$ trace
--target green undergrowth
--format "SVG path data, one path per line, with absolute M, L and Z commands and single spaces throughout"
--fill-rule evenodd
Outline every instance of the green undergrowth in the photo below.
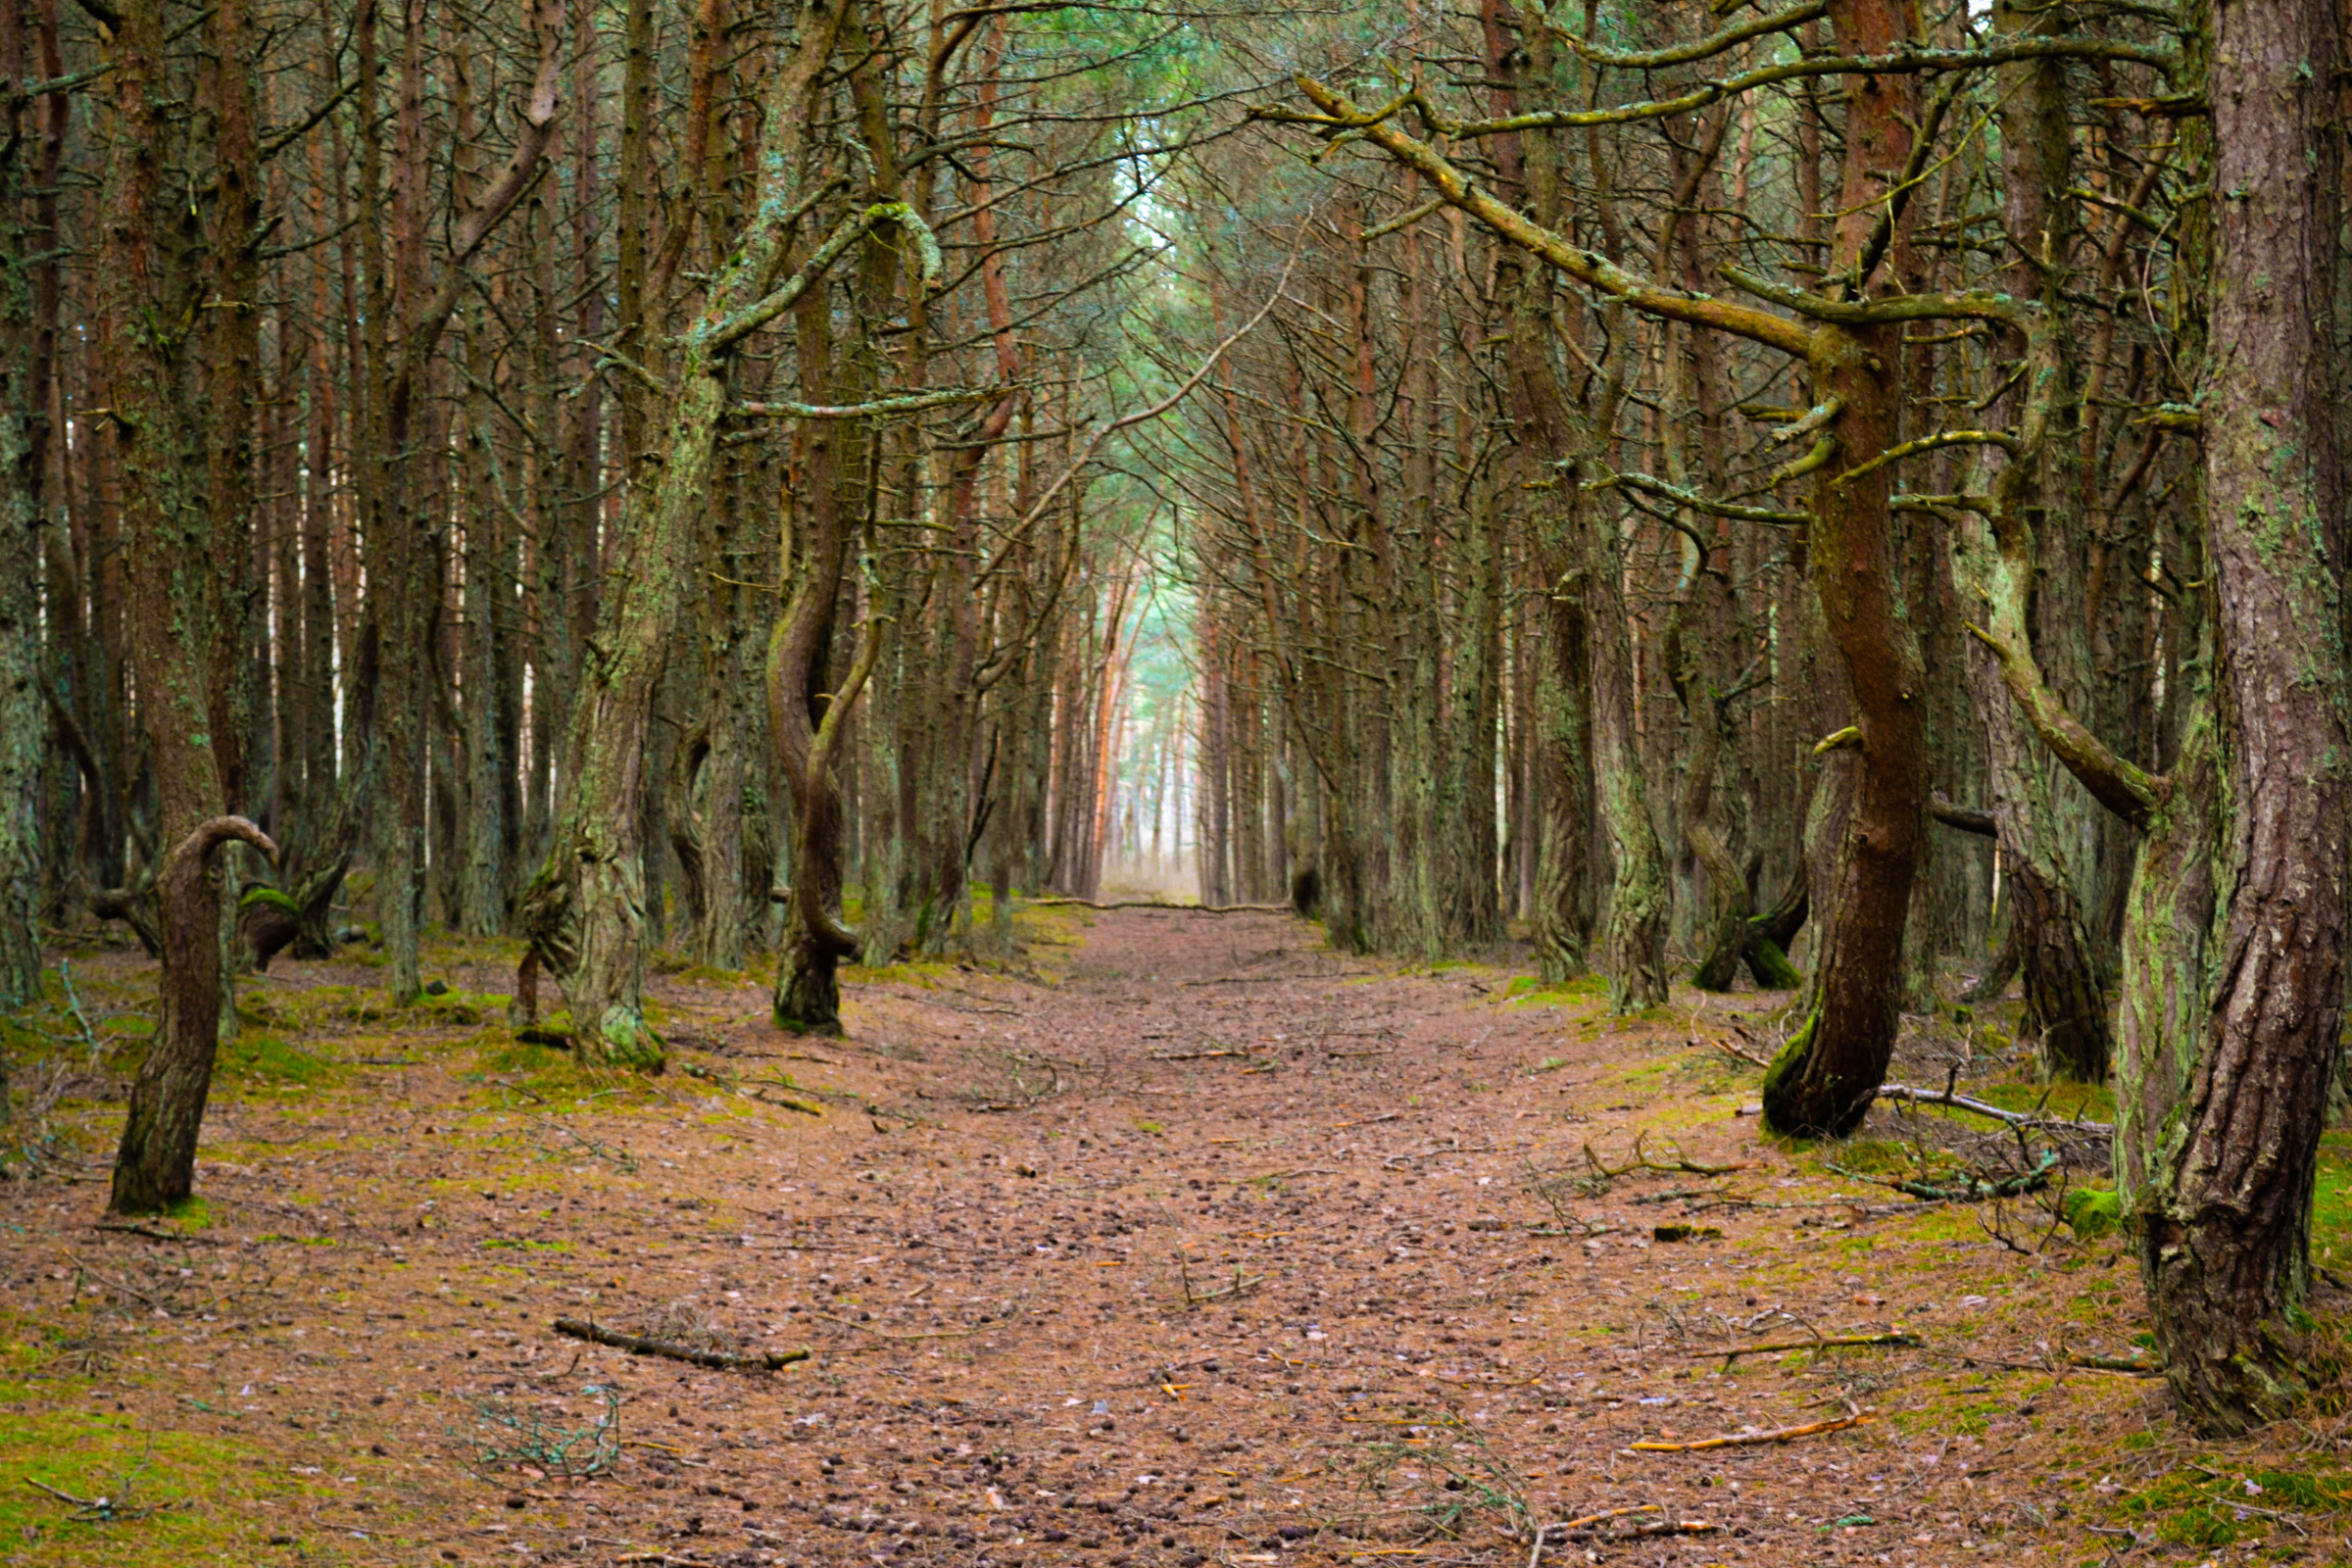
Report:
M 1963 1088 L 1963 1093 L 2007 1110 L 2037 1113 L 2056 1118 L 2101 1121 L 2112 1124 L 2116 1115 L 2116 1101 L 2111 1087 L 2056 1081 L 2045 1083 L 2014 1080 L 1989 1082 Z M 1984 1125 L 1980 1117 L 1974 1124 Z
M 2352 1266 L 2352 1134 L 2332 1131 L 2324 1140 L 2315 1186 L 2311 1246 L 2312 1258 L 2318 1265 L 2342 1273 Z
M 2352 1470 L 2316 1467 L 2310 1469 L 2239 1468 L 2223 1463 L 2215 1467 L 2183 1465 L 2148 1487 L 2119 1498 L 2119 1516 L 2154 1536 L 2160 1543 L 2178 1547 L 2212 1548 L 2269 1536 L 2278 1525 L 2275 1516 L 2336 1513 L 2352 1507 Z
M 1504 1002 L 1516 1005 L 1556 1006 L 1576 1005 L 1607 995 L 1607 983 L 1605 977 L 1590 972 L 1557 985 L 1546 984 L 1540 976 L 1527 975 L 1513 976 L 1504 990 Z
M 876 984 L 905 984 L 935 990 L 954 970 L 954 964 L 944 959 L 899 961 L 890 965 L 870 967 L 860 964 L 845 964 L 839 973 L 843 985 Z
M 247 1030 L 220 1048 L 216 1068 L 219 1077 L 230 1084 L 261 1091 L 316 1089 L 339 1082 L 349 1071 L 342 1065 L 273 1036 Z
M 465 1077 L 498 1091 L 516 1091 L 550 1109 L 579 1109 L 593 1098 L 605 1108 L 615 1109 L 661 1093 L 655 1081 L 631 1069 L 583 1063 L 569 1050 L 515 1040 L 503 1030 L 486 1030 L 473 1039 L 474 1068 Z
M 509 995 L 450 989 L 439 995 L 424 995 L 408 1006 L 395 1006 L 381 987 L 321 984 L 288 989 L 249 986 L 239 991 L 236 1002 L 240 1017 L 245 1021 L 294 1030 L 319 1030 L 346 1023 L 472 1027 L 502 1017 L 510 1000 Z
M 74 1369 L 64 1331 L 12 1313 L 0 1315 L 0 1547 L 6 1560 L 51 1568 L 171 1568 L 213 1563 L 248 1564 L 268 1559 L 270 1535 L 289 1531 L 308 1539 L 304 1561 L 340 1561 L 332 1543 L 308 1526 L 309 1503 L 326 1490 L 233 1436 L 145 1428 L 136 1416 L 98 1405 L 94 1379 Z M 40 1490 L 32 1482 L 91 1502 L 104 1498 L 106 1507 L 83 1509 Z
M 5 1410 L 11 1440 L 0 1447 L 0 1540 L 48 1568 L 174 1568 L 202 1562 L 253 1563 L 268 1553 L 269 1515 L 280 1511 L 288 1526 L 303 1517 L 295 1503 L 316 1492 L 284 1474 L 271 1474 L 259 1450 L 230 1439 L 184 1431 L 143 1432 L 131 1415 L 74 1410 Z M 76 1520 L 74 1506 L 35 1489 L 34 1481 L 84 1499 L 108 1498 L 112 1517 Z M 306 1561 L 335 1561 L 314 1549 Z

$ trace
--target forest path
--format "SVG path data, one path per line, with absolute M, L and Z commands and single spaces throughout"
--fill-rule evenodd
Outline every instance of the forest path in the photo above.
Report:
M 846 1040 L 778 1036 L 753 983 L 686 972 L 656 985 L 678 1068 L 658 1082 L 581 1072 L 562 1054 L 508 1043 L 485 996 L 512 957 L 476 944 L 432 953 L 458 988 L 431 1007 L 388 1020 L 367 1004 L 366 969 L 287 969 L 247 998 L 318 1071 L 232 1065 L 211 1117 L 199 1181 L 212 1224 L 187 1245 L 91 1229 L 101 1186 L 0 1185 L 0 1326 L 56 1350 L 11 1410 L 45 1446 L 0 1457 L 0 1563 L 517 1561 L 1201 1568 L 1204 1563 L 1524 1564 L 1530 1524 L 1615 1515 L 1551 1544 L 1544 1560 L 1676 1563 L 2079 1561 L 2121 1495 L 2162 1474 L 2175 1444 L 2150 1382 L 2067 1368 L 2063 1350 L 2123 1350 L 2139 1296 L 2113 1244 L 2004 1250 L 1966 1206 L 1926 1207 L 1757 1139 L 1753 1071 L 1709 1044 L 1743 1013 L 1758 1032 L 1777 997 L 1690 998 L 1617 1024 L 1589 990 L 1511 999 L 1507 972 L 1469 964 L 1429 972 L 1336 956 L 1287 916 L 1139 911 L 1023 916 L 1051 974 L 938 965 L 852 975 Z M 197 1505 L 96 1538 L 21 1481 L 77 1491 L 146 1433 L 165 1444 L 152 1485 Z M 556 1338 L 558 1316 L 814 1356 L 771 1375 L 711 1371 Z M 597 1388 L 616 1391 L 622 1446 L 610 1474 L 569 1485 L 551 1434 L 593 1434 Z M 1629 1445 L 1797 1426 L 1853 1412 L 1868 1424 L 1784 1444 L 1642 1454 Z M 1915 1343 L 1725 1360 L 1724 1348 L 1889 1333 Z M 102 1148 L 120 1108 L 87 1105 L 88 1147 Z M 137 983 L 128 963 L 88 985 Z

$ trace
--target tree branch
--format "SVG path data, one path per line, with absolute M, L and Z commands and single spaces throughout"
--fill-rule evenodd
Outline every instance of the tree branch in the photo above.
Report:
M 1485 192 L 1439 152 L 1392 123 L 1394 109 L 1367 116 L 1343 94 L 1308 75 L 1294 77 L 1300 90 L 1329 117 L 1324 122 L 1353 127 L 1398 162 L 1422 173 L 1441 196 L 1503 239 L 1538 256 L 1585 285 L 1649 315 L 1730 332 L 1797 357 L 1809 357 L 1814 335 L 1803 323 L 1760 310 L 1667 289 L 1629 272 L 1597 253 L 1579 247 Z

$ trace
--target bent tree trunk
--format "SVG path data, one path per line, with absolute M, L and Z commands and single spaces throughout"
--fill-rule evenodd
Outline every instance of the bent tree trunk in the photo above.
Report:
M 2189 1422 L 2210 1435 L 2236 1432 L 2282 1415 L 2314 1382 L 2301 1315 L 2318 1151 L 2342 1014 L 2351 727 L 2341 707 L 2348 674 L 2342 637 L 2346 538 L 2331 386 L 2340 163 L 2332 120 L 2338 50 L 2333 12 L 2285 0 L 2229 0 L 2214 7 L 2213 122 L 2218 243 L 2204 390 L 2207 512 L 2216 596 L 2222 815 L 2213 863 L 2217 906 L 2203 1005 L 2182 1013 L 2165 1060 L 2189 1066 L 2161 1124 L 2135 1123 L 2148 1183 L 2139 1195 L 2141 1266 L 2171 1388 Z
M 1757 987 L 1766 990 L 1791 990 L 1801 985 L 1803 978 L 1787 956 L 1788 948 L 1805 923 L 1809 907 L 1809 888 L 1801 866 L 1771 910 L 1748 919 L 1741 956 Z
M 617 544 L 628 567 L 614 574 L 576 698 L 563 792 L 548 859 L 520 902 L 517 924 L 562 989 L 582 1058 L 648 1068 L 660 1067 L 663 1049 L 643 1018 L 645 898 L 640 823 L 650 709 L 680 602 L 727 383 L 707 351 L 690 339 L 661 473 L 649 506 L 632 505 Z
M 2003 684 L 1995 656 L 1974 643 L 1967 653 L 1972 703 L 1984 730 L 1991 799 L 1986 803 L 2012 895 L 2010 941 L 2024 978 L 2026 1027 L 2036 1035 L 2036 1057 L 2045 1075 L 2088 1083 L 2105 1081 L 2113 1039 L 2093 944 L 2074 877 L 2061 849 L 2063 838 L 2050 795 L 2046 761 Z M 1954 553 L 1955 576 L 1981 597 L 1985 595 L 1969 564 L 1984 559 L 1983 551 Z
M 1709 572 L 1703 558 L 1694 576 L 1694 591 L 1700 602 L 1702 629 L 1695 637 L 1679 612 L 1669 627 L 1666 652 L 1672 679 L 1689 724 L 1687 771 L 1680 813 L 1689 850 L 1701 868 L 1705 888 L 1704 903 L 1693 932 L 1704 953 L 1691 978 L 1697 990 L 1730 992 L 1752 934 L 1747 885 L 1730 846 L 1724 796 L 1718 776 L 1725 755 L 1725 721 L 1708 669 L 1709 658 L 1730 619 L 1723 579 Z
M 1899 440 L 1901 327 L 1880 324 L 1818 330 L 1810 357 L 1815 387 L 1843 410 L 1833 425 L 1838 451 L 1819 470 L 1808 556 L 1826 627 L 1845 665 L 1861 752 L 1854 763 L 1853 804 L 1836 872 L 1813 908 L 1820 932 L 1809 1015 L 1767 1072 L 1762 1095 L 1765 1122 L 1774 1131 L 1801 1137 L 1843 1136 L 1861 1121 L 1883 1080 L 1900 1021 L 1904 927 L 1925 831 L 1924 669 L 1916 636 L 1900 603 L 1888 522 L 1891 466 L 1857 471 Z M 1877 259 L 1879 209 L 1897 195 L 1884 188 L 1905 162 L 1919 122 L 1920 94 L 1914 77 L 1848 76 L 1845 171 L 1831 276 L 1865 274 Z M 1914 30 L 1912 7 L 1880 0 L 1832 0 L 1830 17 L 1839 49 L 1861 54 L 1890 46 Z M 1891 215 L 1893 255 L 1906 246 L 1900 212 Z
M 880 654 L 881 617 L 869 616 L 851 668 L 835 693 L 817 691 L 834 625 L 846 553 L 828 427 L 810 438 L 808 468 L 810 537 L 791 600 L 771 634 L 765 688 L 771 732 L 794 809 L 791 899 L 787 903 L 772 1008 L 775 1024 L 796 1033 L 840 1033 L 838 964 L 861 951 L 862 940 L 840 916 L 844 872 L 844 811 L 830 763 L 846 719 Z M 822 326 L 809 326 L 803 338 L 812 348 L 821 341 Z M 811 717 L 821 703 L 822 718 Z
M 227 842 L 241 841 L 273 858 L 276 846 L 253 822 L 238 816 L 219 816 L 203 823 L 167 853 L 158 882 L 163 958 L 157 1025 L 135 1079 L 114 1171 L 110 1212 L 132 1214 L 160 1212 L 191 1195 L 197 1145 L 218 1045 L 223 991 L 220 950 L 221 901 L 219 895 L 217 854 Z
M 840 558 L 836 550 L 829 571 L 815 559 L 772 638 L 767 686 L 772 729 L 795 808 L 792 896 L 787 906 L 772 1008 L 775 1023 L 796 1033 L 840 1034 L 838 964 L 861 951 L 862 939 L 840 918 L 844 879 L 844 810 L 830 763 L 844 720 L 869 674 L 880 650 L 881 625 L 870 620 L 852 670 L 828 703 L 822 719 L 811 726 L 807 687 L 815 646 L 828 638 L 831 610 L 816 614 L 807 607 L 820 593 L 827 606 L 840 589 Z
M 516 925 L 563 990 L 583 1056 L 618 1063 L 658 1068 L 663 1050 L 644 1020 L 645 908 L 641 824 L 651 707 L 690 573 L 735 351 L 750 335 L 789 311 L 873 220 L 869 215 L 834 231 L 791 278 L 778 282 L 790 236 L 808 207 L 805 152 L 813 80 L 831 52 L 842 8 L 821 2 L 800 6 L 792 52 L 770 80 L 764 107 L 758 198 L 753 214 L 681 343 L 659 479 L 649 491 L 633 488 L 615 546 L 620 558 L 579 683 L 554 834 L 547 859 L 518 904 Z
M 1852 808 L 1826 896 L 1815 902 L 1818 930 L 1811 1011 L 1765 1076 L 1762 1098 L 1766 1122 L 1775 1131 L 1798 1137 L 1845 1136 L 1861 1121 L 1886 1074 L 1900 1018 L 1904 926 L 1926 817 L 1922 763 L 1924 674 L 1918 645 L 1897 602 L 1887 527 L 1888 468 L 1883 466 L 1843 483 L 1828 477 L 1819 486 L 1809 551 L 1825 621 L 1847 668 L 1860 752 L 1852 767 Z M 1851 333 L 1829 331 L 1817 384 L 1845 404 L 1838 428 L 1843 462 L 1860 465 L 1892 445 L 1900 329 L 1868 326 Z
M 1607 974 L 1610 1012 L 1629 1013 L 1665 1002 L 1669 993 L 1664 947 L 1670 904 L 1663 855 L 1648 807 L 1634 729 L 1632 654 L 1618 562 L 1605 542 L 1593 539 L 1586 584 L 1592 638 L 1593 686 L 1593 769 L 1600 815 L 1616 862 L 1610 902 L 1600 941 L 1601 963 Z

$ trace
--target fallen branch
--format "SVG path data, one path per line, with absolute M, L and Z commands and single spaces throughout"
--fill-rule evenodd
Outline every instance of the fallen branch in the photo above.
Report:
M 1241 912 L 1288 913 L 1292 907 L 1287 904 L 1242 904 L 1219 906 L 1182 904 L 1149 900 L 1113 901 L 1105 902 L 1067 897 L 1051 897 L 1028 900 L 1029 906 L 1079 906 L 1101 911 L 1127 909 L 1149 909 L 1214 914 Z
M 1539 1525 L 1534 1532 L 1529 1559 L 1529 1568 L 1537 1568 L 1550 1533 L 1559 1531 L 1562 1543 L 1579 1538 L 1580 1531 L 1588 1539 L 1591 1533 L 1590 1527 L 1626 1516 L 1660 1511 L 1658 1505 L 1646 1504 L 1632 1507 L 1615 1509 L 1554 1524 Z
M 1877 1098 L 1918 1103 L 1946 1105 L 1998 1121 L 2013 1128 L 2066 1130 L 2090 1135 L 2113 1137 L 2115 1128 L 2109 1123 L 2039 1116 L 2012 1111 L 1951 1091 L 1933 1092 L 1897 1084 L 1886 1084 L 1879 1089 Z
M 1711 1534 L 1720 1531 L 1724 1527 L 1713 1522 L 1694 1520 L 1681 1520 L 1640 1524 L 1602 1539 L 1613 1542 L 1671 1536 Z
M 671 1342 L 630 1335 L 578 1319 L 559 1316 L 552 1325 L 559 1334 L 645 1355 L 661 1356 L 719 1370 L 776 1370 L 811 1356 L 808 1349 L 780 1352 L 767 1351 L 736 1353 L 700 1349 Z
M 1250 1057 L 1253 1054 L 1245 1050 L 1214 1049 L 1205 1051 L 1151 1054 L 1148 1059 L 1162 1061 L 1177 1061 L 1222 1057 Z
M 1660 1505 L 1644 1504 L 1637 1506 L 1613 1509 L 1539 1528 L 1539 1536 L 1554 1531 L 1566 1532 L 1588 1529 L 1620 1518 L 1637 1514 L 1662 1512 Z
M 743 1086 L 749 1085 L 798 1091 L 801 1087 L 786 1080 L 760 1079 L 735 1079 L 693 1063 L 682 1063 L 681 1069 L 686 1075 L 707 1081 L 731 1092 L 744 1094 L 761 1103 L 774 1105 L 813 1116 L 822 1116 L 824 1112 L 821 1106 L 791 1095 L 772 1096 L 748 1092 Z
M 2055 1151 L 2046 1151 L 2039 1162 L 2027 1171 L 1991 1179 L 1964 1172 L 1959 1186 L 1943 1187 L 1919 1179 L 1890 1179 L 1872 1175 L 1832 1162 L 1825 1162 L 1826 1168 L 1848 1178 L 1885 1186 L 1927 1201 L 1981 1201 L 1992 1199 L 2015 1197 L 2040 1190 L 2060 1163 Z
M 1694 1357 L 1723 1356 L 1727 1361 L 1742 1355 L 1836 1348 L 1895 1346 L 1916 1347 L 1924 1343 L 1920 1336 L 1905 1330 L 1880 1334 L 1823 1337 L 1808 1341 L 1687 1350 L 1686 1354 Z
M 1630 1446 L 1632 1451 L 1675 1453 L 1784 1442 L 1854 1428 L 1869 1421 L 1872 1417 L 1866 1413 L 1826 1421 L 1763 1432 L 1737 1434 L 1684 1443 L 1639 1442 Z
M 1719 1037 L 1705 1042 L 1740 1061 L 1763 1069 L 1769 1069 L 1771 1065 L 1769 1061 L 1734 1045 L 1729 1041 Z
M 1645 1131 L 1637 1135 L 1632 1151 L 1632 1162 L 1622 1167 L 1612 1168 L 1606 1165 L 1588 1143 L 1584 1147 L 1585 1155 L 1594 1173 L 1603 1178 L 1614 1178 L 1642 1170 L 1708 1176 L 1720 1176 L 1748 1168 L 1747 1164 L 1709 1165 L 1683 1157 L 1678 1149 L 1673 1158 L 1663 1161 L 1651 1158 L 1644 1150 Z

